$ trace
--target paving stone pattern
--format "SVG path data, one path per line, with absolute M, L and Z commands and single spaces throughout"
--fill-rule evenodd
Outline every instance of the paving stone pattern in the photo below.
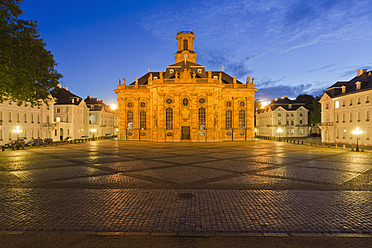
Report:
M 371 234 L 372 226 L 372 172 L 372 154 L 267 141 L 211 143 L 160 143 L 116 141 L 110 140 L 18 151 L 8 151 L 0 153 L 0 231 L 87 231 L 91 232 L 204 233 L 334 233 Z

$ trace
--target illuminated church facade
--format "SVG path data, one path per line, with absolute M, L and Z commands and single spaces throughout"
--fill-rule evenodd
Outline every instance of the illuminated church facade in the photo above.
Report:
M 254 79 L 247 78 L 247 82 L 244 84 L 222 71 L 207 71 L 203 65 L 196 64 L 197 54 L 194 50 L 194 31 L 182 31 L 177 31 L 177 51 L 175 55 L 176 63 L 168 66 L 164 72 L 149 72 L 128 85 L 125 84 L 125 79 L 119 81 L 118 88 L 114 91 L 118 96 L 118 111 L 120 139 L 127 140 L 143 140 L 161 142 L 177 142 L 181 141 L 204 142 L 235 141 L 253 140 L 254 136 L 254 95 L 257 90 L 254 86 Z

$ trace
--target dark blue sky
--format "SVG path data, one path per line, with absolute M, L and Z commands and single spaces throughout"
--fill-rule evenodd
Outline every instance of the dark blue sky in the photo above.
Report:
M 22 5 L 24 19 L 38 20 L 40 32 L 59 65 L 56 69 L 63 74 L 62 84 L 69 87 L 72 92 L 84 98 L 88 95 L 102 99 L 107 103 L 116 102 L 116 94 L 112 91 L 116 88 L 118 79 L 125 77 L 129 83 L 146 73 L 148 69 L 155 71 L 164 70 L 166 66 L 175 62 L 176 41 L 175 36 L 178 29 L 195 29 L 195 50 L 198 54 L 197 63 L 205 65 L 207 70 L 219 70 L 223 67 L 226 72 L 244 82 L 248 75 L 255 78 L 256 87 L 260 90 L 255 95 L 259 98 L 268 100 L 285 95 L 292 97 L 304 93 L 319 95 L 323 89 L 338 81 L 351 79 L 359 68 L 372 69 L 372 18 L 369 0 L 354 0 L 334 1 L 273 0 L 231 1 L 226 0 L 208 1 L 204 0 L 142 1 L 105 1 L 67 0 L 61 1 L 39 0 L 26 0 Z

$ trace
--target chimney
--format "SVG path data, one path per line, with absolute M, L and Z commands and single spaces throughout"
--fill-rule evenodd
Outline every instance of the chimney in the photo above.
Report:
M 288 98 L 288 95 L 284 95 L 283 94 L 282 99 Z
M 86 97 L 89 99 L 91 99 L 91 96 L 89 95 Z
M 57 84 L 57 87 L 62 88 L 62 85 L 61 84 Z
M 67 91 L 68 91 L 68 87 L 66 86 L 63 88 Z
M 360 69 L 358 70 L 357 71 L 357 76 L 359 76 L 368 71 L 366 70 L 368 69 Z

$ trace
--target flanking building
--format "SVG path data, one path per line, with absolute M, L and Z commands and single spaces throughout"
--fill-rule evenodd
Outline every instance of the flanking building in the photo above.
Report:
M 137 79 L 129 85 L 125 85 L 125 79 L 119 82 L 118 89 L 114 90 L 118 94 L 119 112 L 119 126 L 121 138 L 127 140 L 144 140 L 164 142 L 175 142 L 182 141 L 205 142 L 237 140 L 250 140 L 254 138 L 254 99 L 255 87 L 248 76 L 246 85 L 223 71 L 207 71 L 204 66 L 196 63 L 197 54 L 194 50 L 194 31 L 181 31 L 177 32 L 177 51 L 175 55 L 176 63 L 166 67 L 165 71 L 155 72 L 149 72 Z
M 83 99 L 69 91 L 67 87 L 62 87 L 58 84 L 58 88 L 52 92 L 52 95 L 55 99 L 54 109 L 54 113 L 55 113 L 53 126 L 54 132 L 54 136 L 56 140 L 62 140 L 67 137 L 71 137 L 77 139 L 81 137 L 89 134 L 89 109 Z
M 42 102 L 40 106 L 33 107 L 29 104 L 23 104 L 19 107 L 16 102 L 12 102 L 6 101 L 0 104 L 0 146 L 18 138 L 24 138 L 28 140 L 39 138 L 43 139 L 48 138 L 52 138 L 56 141 L 65 139 L 67 136 L 77 140 L 83 136 L 93 137 L 92 129 L 95 130 L 94 135 L 97 137 L 108 135 L 113 135 L 117 133 L 116 129 L 118 128 L 117 111 L 113 111 L 101 101 L 96 100 L 90 101 L 88 96 L 87 101 L 69 91 L 67 87 L 63 87 L 60 84 L 51 94 L 50 101 L 46 104 Z
M 308 115 L 309 110 L 305 108 L 305 103 L 300 102 L 296 100 L 290 100 L 286 95 L 281 98 L 277 98 L 276 100 L 272 100 L 270 104 L 264 107 L 257 110 L 256 115 L 256 136 L 277 137 L 283 137 L 281 138 L 290 137 L 304 137 L 308 136 L 309 132 L 309 128 Z
M 104 104 L 103 100 L 98 100 L 98 98 L 93 98 L 89 95 L 85 100 L 86 105 L 89 109 L 89 128 L 90 136 L 92 136 L 93 134 L 92 130 L 95 130 L 94 135 L 97 137 L 117 134 L 118 130 L 117 110 L 112 110 L 109 105 Z
M 16 102 L 6 101 L 0 104 L 0 146 L 1 146 L 9 142 L 18 138 L 32 139 L 37 138 L 45 138 L 53 136 L 53 132 L 50 128 L 53 122 L 54 108 L 53 109 L 54 99 L 51 99 L 48 105 L 42 102 L 40 106 L 32 106 L 29 104 L 23 104 L 19 107 Z
M 322 110 L 321 115 L 321 122 L 322 141 L 329 143 L 352 144 L 357 144 L 357 136 L 352 132 L 357 128 L 364 132 L 358 136 L 358 140 L 361 145 L 372 146 L 372 119 L 371 121 L 372 105 L 371 101 L 372 95 L 372 71 L 368 71 L 365 69 L 359 69 L 355 77 L 349 81 L 343 82 L 337 82 L 330 87 L 326 89 L 320 101 Z

